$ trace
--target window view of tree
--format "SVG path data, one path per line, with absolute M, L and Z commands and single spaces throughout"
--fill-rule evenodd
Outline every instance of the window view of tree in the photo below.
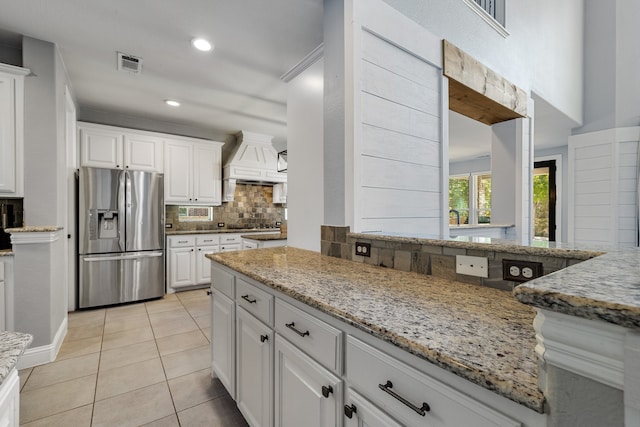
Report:
M 533 179 L 533 193 L 534 215 L 534 236 L 536 237 L 549 238 L 549 177 L 548 172 L 544 173 L 534 174 Z
M 477 202 L 477 220 L 478 224 L 491 223 L 491 177 L 490 173 L 485 175 L 480 175 L 476 177 L 477 195 L 476 204 Z
M 460 224 L 468 224 L 469 212 L 469 176 L 464 177 L 450 177 L 449 182 L 449 209 L 452 210 L 457 211 L 460 216 Z M 455 212 L 450 212 L 449 224 L 457 224 L 457 216 Z

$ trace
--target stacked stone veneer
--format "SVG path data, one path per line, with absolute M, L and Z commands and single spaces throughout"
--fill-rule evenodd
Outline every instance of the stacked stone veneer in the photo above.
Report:
M 172 231 L 190 231 L 216 229 L 219 222 L 225 222 L 225 228 L 253 228 L 261 224 L 275 225 L 275 222 L 284 222 L 284 206 L 280 204 L 273 204 L 273 187 L 257 185 L 237 184 L 233 202 L 225 202 L 220 206 L 213 207 L 213 221 L 187 221 L 179 222 L 178 217 L 178 206 L 165 206 L 166 224 L 172 224 Z
M 554 256 L 550 250 L 545 256 L 510 252 L 507 245 L 486 245 L 487 249 L 477 249 L 478 244 L 474 244 L 475 248 L 465 248 L 465 243 L 456 241 L 434 240 L 426 243 L 427 239 L 399 239 L 380 236 L 351 233 L 349 226 L 321 226 L 321 254 L 373 265 L 430 275 L 451 280 L 509 290 L 520 283 L 502 280 L 502 259 L 542 262 L 545 275 L 593 257 L 582 253 L 565 252 Z M 455 267 L 456 255 L 478 256 L 488 258 L 489 268 L 489 278 L 484 278 L 457 274 Z M 371 257 L 355 256 L 355 242 L 371 243 Z M 420 241 L 420 243 L 410 242 L 402 242 L 397 240 Z

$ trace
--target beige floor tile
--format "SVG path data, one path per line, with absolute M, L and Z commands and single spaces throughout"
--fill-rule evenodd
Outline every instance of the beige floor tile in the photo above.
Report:
M 212 380 L 210 369 L 205 369 L 193 373 L 169 380 L 169 386 L 176 410 L 180 411 L 224 395 L 226 392 L 221 382 L 217 378 Z
M 248 426 L 238 409 L 234 401 L 227 395 L 201 404 L 177 413 L 182 427 L 183 426 L 236 427 L 244 427 Z
M 18 375 L 19 375 L 20 385 L 20 389 L 21 391 L 23 387 L 33 370 L 33 368 L 24 368 L 26 369 L 19 370 Z
M 211 313 L 207 313 L 209 314 L 198 316 L 194 316 L 194 319 L 200 328 L 204 328 L 211 327 Z
M 184 302 L 184 301 L 192 299 L 208 299 L 209 297 L 206 292 L 210 289 L 207 286 L 206 288 L 186 291 L 178 292 L 175 294 L 177 298 Z
M 159 358 L 149 360 L 135 363 L 114 369 L 102 371 L 99 372 L 96 389 L 96 401 L 102 400 L 138 389 L 162 382 L 166 380 L 162 364 Z
M 161 355 L 165 355 L 203 346 L 208 344 L 208 340 L 200 330 L 196 328 L 196 330 L 160 338 L 156 339 L 158 348 Z
M 144 303 L 135 304 L 123 305 L 106 309 L 106 320 L 124 316 L 129 316 L 137 314 L 146 314 L 146 309 Z
M 211 356 L 210 347 L 207 345 L 201 347 L 167 355 L 162 357 L 162 361 L 164 366 L 167 379 L 171 379 L 205 369 L 210 367 Z
M 57 356 L 56 361 L 93 353 L 100 352 L 102 344 L 102 337 L 98 336 L 89 338 L 66 342 L 63 343 Z
M 201 330 L 209 342 L 211 342 L 211 327 L 207 327 L 209 328 L 202 328 Z
M 150 326 L 148 315 L 145 313 L 136 313 L 129 315 L 109 318 L 105 323 L 104 328 L 104 334 L 110 334 L 143 327 Z
M 189 299 L 191 300 L 186 300 L 182 302 L 185 307 L 189 313 L 193 317 L 202 316 L 211 314 L 211 301 L 208 299 Z
M 68 327 L 72 328 L 84 326 L 93 326 L 103 324 L 105 319 L 105 309 L 96 309 L 98 310 L 80 311 L 76 311 L 68 313 Z
M 99 353 L 93 353 L 86 355 L 62 360 L 35 367 L 24 387 L 25 391 L 67 381 L 97 373 L 98 369 Z
M 151 327 L 147 326 L 146 327 L 138 328 L 111 334 L 105 334 L 103 338 L 103 350 L 109 350 L 147 341 L 154 339 Z
M 65 337 L 64 341 L 76 341 L 74 340 L 89 338 L 98 336 L 102 336 L 104 328 L 104 324 L 100 323 L 92 326 L 86 326 L 72 327 L 68 328 L 66 337 Z
M 26 424 L 21 424 L 21 426 L 28 427 L 90 427 L 93 409 L 93 405 L 86 405 L 81 407 L 34 421 Z
M 169 294 L 165 294 L 163 298 L 163 300 L 174 300 L 178 299 L 176 293 L 171 293 Z
M 20 395 L 20 418 L 21 422 L 25 423 L 87 405 L 93 403 L 96 380 L 96 375 L 89 376 L 28 391 L 23 391 Z
M 99 370 L 102 371 L 112 369 L 147 360 L 158 358 L 159 354 L 156 343 L 155 341 L 147 341 L 140 343 L 101 352 Z
M 164 382 L 123 394 L 107 399 L 95 403 L 94 408 L 92 427 L 111 427 L 115 426 L 122 427 L 143 425 L 169 416 L 173 414 L 174 410 L 167 383 Z
M 179 300 L 175 299 L 176 300 L 161 300 L 145 303 L 148 313 L 156 313 L 178 309 L 183 308 L 182 304 Z
M 169 416 L 152 422 L 147 424 L 145 424 L 140 427 L 179 427 L 180 425 L 176 414 L 173 414 Z
M 152 326 L 154 326 L 159 323 L 166 323 L 172 321 L 186 320 L 192 318 L 185 308 L 183 307 L 180 308 L 162 312 L 152 313 L 149 314 L 149 319 Z
M 181 333 L 184 333 L 192 331 L 199 330 L 198 326 L 192 318 L 187 319 L 162 321 L 152 325 L 154 335 L 156 339 L 165 337 Z

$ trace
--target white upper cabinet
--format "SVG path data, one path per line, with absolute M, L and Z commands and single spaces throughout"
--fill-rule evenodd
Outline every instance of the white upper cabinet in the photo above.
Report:
M 159 172 L 163 172 L 163 141 L 159 136 L 129 129 L 85 123 L 79 123 L 80 139 L 80 166 L 116 169 L 126 169 Z
M 221 205 L 221 151 L 222 143 L 212 141 L 204 142 L 192 142 L 172 140 L 165 140 L 165 203 L 172 204 Z
M 24 89 L 23 77 L 29 73 L 29 69 L 0 64 L 0 196 L 23 197 L 24 166 L 23 161 L 23 123 L 24 109 L 23 105 Z

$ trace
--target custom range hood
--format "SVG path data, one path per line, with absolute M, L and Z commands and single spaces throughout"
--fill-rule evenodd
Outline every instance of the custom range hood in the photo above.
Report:
M 271 185 L 287 182 L 287 173 L 278 171 L 278 154 L 272 144 L 272 136 L 250 132 L 242 131 L 236 134 L 237 144 L 231 152 L 223 167 L 223 201 L 233 201 L 236 183 L 246 183 L 260 185 Z

